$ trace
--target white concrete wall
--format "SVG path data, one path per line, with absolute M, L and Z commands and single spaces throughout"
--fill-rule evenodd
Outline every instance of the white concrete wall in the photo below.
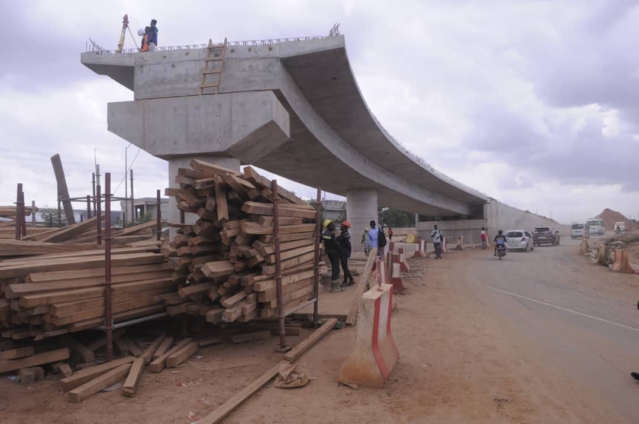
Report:
M 544 217 L 509 206 L 491 198 L 489 203 L 484 204 L 484 219 L 465 219 L 445 221 L 435 221 L 419 222 L 417 227 L 418 231 L 418 236 L 430 242 L 430 233 L 436 223 L 443 234 L 452 244 L 458 237 L 463 236 L 465 243 L 480 244 L 481 227 L 486 228 L 490 239 L 494 237 L 499 229 L 506 231 L 512 229 L 520 229 L 532 232 L 535 227 L 549 226 L 560 232 L 562 236 L 569 236 L 569 228 Z

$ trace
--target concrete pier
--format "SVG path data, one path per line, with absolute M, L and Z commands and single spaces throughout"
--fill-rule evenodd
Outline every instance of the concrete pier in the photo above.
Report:
M 351 190 L 346 193 L 347 201 L 347 218 L 351 224 L 351 228 L 352 246 L 354 251 L 363 251 L 365 246 L 360 246 L 361 238 L 365 228 L 369 226 L 370 220 L 378 221 L 378 195 L 377 191 L 373 190 L 359 189 L 361 190 Z

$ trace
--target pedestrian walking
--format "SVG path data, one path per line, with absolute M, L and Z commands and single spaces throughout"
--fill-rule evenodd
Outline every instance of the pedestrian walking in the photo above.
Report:
M 391 241 L 392 243 L 393 233 L 392 229 L 390 226 L 388 230 L 388 235 L 389 241 Z
M 370 229 L 368 235 L 367 247 L 370 249 L 377 248 L 378 250 L 377 255 L 381 260 L 383 257 L 383 252 L 386 245 L 386 239 L 384 234 L 381 229 L 376 229 L 376 223 L 373 219 L 370 222 Z
M 351 237 L 349 231 L 351 225 L 349 221 L 345 220 L 340 227 L 341 234 L 337 239 L 339 247 L 341 265 L 344 276 L 341 286 L 343 288 L 355 284 L 354 280 L 349 270 L 348 261 L 351 255 L 352 246 L 351 245 Z
M 482 249 L 484 249 L 484 251 L 487 247 L 487 234 L 484 227 L 482 227 L 481 230 L 481 241 Z
M 434 247 L 435 251 L 435 259 L 442 259 L 441 254 L 441 245 L 443 238 L 443 236 L 437 225 L 434 225 L 434 229 L 431 232 L 431 237 L 433 240 Z
M 331 292 L 341 292 L 344 290 L 339 287 L 339 276 L 340 260 L 339 245 L 336 237 L 334 233 L 335 227 L 334 223 L 331 222 L 326 225 L 326 229 L 322 235 L 322 240 L 324 244 L 325 252 L 327 255 L 331 264 Z
M 370 250 L 368 247 L 368 235 L 370 228 L 368 227 L 366 227 L 362 236 L 360 246 L 365 246 L 364 251 L 366 256 L 368 257 Z

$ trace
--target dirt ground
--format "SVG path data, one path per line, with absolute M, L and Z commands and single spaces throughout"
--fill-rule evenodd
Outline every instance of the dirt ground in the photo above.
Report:
M 444 260 L 411 259 L 411 274 L 404 279 L 409 294 L 398 296 L 392 327 L 401 356 L 387 388 L 380 390 L 362 388 L 354 390 L 336 384 L 336 373 L 350 352 L 356 333 L 356 328 L 334 330 L 300 360 L 314 379 L 302 389 L 283 390 L 267 385 L 224 421 L 229 424 L 264 423 L 540 423 L 629 422 L 614 414 L 606 402 L 547 365 L 543 353 L 531 348 L 532 341 L 510 324 L 485 295 L 478 295 L 477 277 L 484 283 L 500 273 L 491 255 L 478 249 L 448 254 Z M 144 375 L 136 397 L 124 398 L 119 392 L 101 393 L 80 404 L 69 404 L 53 379 L 25 387 L 3 378 L 0 382 L 0 423 L 193 423 L 210 412 L 280 360 L 274 349 L 278 340 L 233 345 L 224 344 L 201 349 L 197 357 L 176 369 Z M 341 295 L 323 294 L 322 301 L 333 309 L 348 309 L 354 288 Z M 573 247 L 562 247 L 578 266 L 564 273 L 578 272 L 585 276 L 592 273 L 586 258 L 577 257 Z M 551 254 L 534 252 L 507 255 L 508 266 L 515 267 L 517 261 L 535 261 Z M 621 289 L 615 284 L 614 297 L 629 297 L 635 282 L 628 280 Z M 288 339 L 296 345 L 305 335 Z

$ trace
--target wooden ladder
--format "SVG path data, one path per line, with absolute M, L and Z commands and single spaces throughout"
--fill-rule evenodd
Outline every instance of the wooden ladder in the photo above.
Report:
M 200 95 L 209 94 L 219 94 L 219 86 L 221 81 L 222 71 L 226 54 L 227 46 L 227 40 L 226 37 L 223 44 L 213 44 L 211 38 L 207 48 L 208 52 L 205 62 L 204 68 L 202 72 L 202 76 L 200 88 Z M 217 79 L 215 83 L 207 83 L 207 75 L 217 75 Z M 213 69 L 209 65 L 209 63 L 215 63 L 218 62 L 220 66 L 213 65 Z M 215 89 L 214 92 L 204 92 L 208 89 Z

